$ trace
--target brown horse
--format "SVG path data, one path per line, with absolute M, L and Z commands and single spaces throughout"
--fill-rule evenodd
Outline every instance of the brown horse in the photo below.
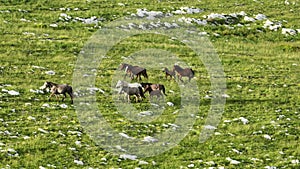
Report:
M 195 73 L 191 68 L 184 68 L 184 69 L 182 68 L 178 65 L 174 65 L 173 71 L 176 71 L 177 75 L 179 79 L 179 80 L 183 82 L 182 77 L 186 76 L 187 78 L 188 76 L 190 82 L 191 78 L 193 78 Z
M 50 102 L 50 98 L 55 95 L 56 97 L 61 94 L 65 96 L 63 98 L 62 100 L 63 102 L 66 97 L 66 93 L 68 93 L 70 95 L 71 99 L 71 104 L 73 104 L 73 97 L 74 99 L 73 91 L 72 87 L 67 84 L 58 84 L 51 82 L 46 81 L 43 86 L 40 87 L 40 89 L 44 89 L 43 90 L 47 88 L 50 89 L 51 94 L 50 95 L 49 100 Z
M 146 93 L 148 91 L 150 95 L 150 93 L 151 91 L 158 90 L 162 91 L 165 96 L 167 96 L 165 92 L 165 86 L 161 84 L 147 83 L 141 83 L 141 84 L 144 89 L 144 93 Z
M 123 63 L 120 66 L 120 70 L 125 70 L 126 74 L 125 73 L 124 79 L 128 74 L 131 78 L 132 80 L 134 77 L 135 75 L 137 80 L 139 78 L 140 81 L 141 79 L 142 74 L 144 77 L 148 79 L 148 77 L 146 69 L 138 66 L 134 66 L 129 64 Z
M 175 80 L 175 74 L 174 70 L 172 71 L 171 72 L 168 68 L 164 68 L 163 72 L 165 72 L 165 76 L 167 80 L 168 76 L 170 76 L 170 81 L 173 77 Z

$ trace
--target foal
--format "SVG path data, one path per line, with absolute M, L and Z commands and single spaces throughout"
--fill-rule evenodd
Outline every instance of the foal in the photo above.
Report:
M 165 76 L 167 80 L 168 76 L 170 76 L 170 81 L 173 77 L 175 80 L 175 71 L 173 71 L 175 70 L 171 71 L 167 68 L 164 68 L 163 72 L 165 72 Z
M 161 96 L 163 99 L 163 95 L 160 90 L 154 90 L 148 93 L 150 93 L 150 97 L 151 101 L 154 96 L 156 96 L 158 100 L 159 99 L 160 99 Z
M 51 82 L 46 81 L 43 86 L 42 86 L 39 88 L 45 90 L 43 89 L 49 88 L 51 93 L 49 98 L 49 102 L 52 96 L 56 95 L 57 98 L 57 95 L 63 94 L 64 96 L 62 100 L 63 102 L 66 97 L 66 94 L 67 92 L 70 96 L 71 100 L 71 104 L 73 104 L 73 97 L 74 99 L 73 91 L 72 87 L 67 84 L 58 84 Z

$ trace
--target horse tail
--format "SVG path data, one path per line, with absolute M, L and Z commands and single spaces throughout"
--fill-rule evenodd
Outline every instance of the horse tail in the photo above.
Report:
M 148 77 L 146 69 L 144 69 L 143 73 L 144 77 L 148 79 Z
M 192 77 L 194 77 L 195 73 L 195 71 L 191 69 L 190 69 L 192 73 Z
M 68 85 L 69 86 L 69 90 L 68 94 L 70 95 L 71 99 L 71 104 L 73 104 L 73 101 L 74 95 L 72 87 Z
M 142 87 L 138 87 L 140 95 L 142 98 L 145 98 L 145 95 L 144 95 Z
M 165 89 L 164 85 L 161 85 L 162 89 L 164 95 L 167 96 L 166 92 L 165 94 Z

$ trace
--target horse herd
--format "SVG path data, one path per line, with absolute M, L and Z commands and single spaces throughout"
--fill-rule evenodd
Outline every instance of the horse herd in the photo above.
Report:
M 167 96 L 165 92 L 165 86 L 161 84 L 149 83 L 129 83 L 125 81 L 119 80 L 118 81 L 115 87 L 118 89 L 118 94 L 124 93 L 127 98 L 127 101 L 130 102 L 130 96 L 135 96 L 136 102 L 145 97 L 144 93 L 149 92 L 150 98 L 151 100 L 155 95 L 159 100 L 163 95 Z M 63 95 L 62 102 L 66 98 L 66 94 L 70 95 L 72 105 L 74 96 L 72 87 L 67 84 L 59 84 L 47 81 L 39 88 L 43 90 L 49 88 L 51 93 L 49 97 L 49 101 L 52 96 L 56 96 Z M 177 74 L 177 78 L 183 83 L 182 77 L 188 77 L 189 81 L 194 77 L 194 71 L 190 68 L 182 68 L 178 65 L 174 65 L 173 69 L 169 70 L 168 68 L 164 68 L 163 72 L 165 73 L 165 78 L 168 79 L 168 77 L 175 80 Z M 118 69 L 125 71 L 124 80 L 128 76 L 133 80 L 136 76 L 136 80 L 141 80 L 141 76 L 148 79 L 147 71 L 144 67 L 129 65 L 131 64 L 122 63 Z

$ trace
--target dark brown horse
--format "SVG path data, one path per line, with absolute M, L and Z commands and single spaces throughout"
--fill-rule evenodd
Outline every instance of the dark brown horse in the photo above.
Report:
M 121 92 L 122 92 L 126 93 L 128 102 L 130 102 L 130 96 L 134 95 L 136 99 L 136 102 L 138 102 L 139 98 L 145 98 L 144 94 L 143 93 L 142 87 L 134 87 L 124 86 L 121 88 Z
M 137 80 L 139 78 L 140 81 L 141 79 L 142 74 L 144 77 L 148 79 L 148 77 L 146 69 L 138 66 L 134 66 L 129 64 L 123 63 L 120 66 L 120 70 L 125 70 L 126 74 L 125 73 L 124 79 L 128 74 L 131 78 L 132 80 L 134 77 L 135 75 Z
M 168 68 L 164 68 L 163 72 L 165 72 L 165 76 L 167 80 L 168 76 L 170 76 L 170 81 L 173 77 L 175 80 L 175 74 L 174 70 L 172 71 L 171 72 Z
M 146 93 L 148 90 L 149 94 L 151 91 L 158 90 L 162 91 L 162 93 L 166 96 L 167 96 L 165 92 L 165 86 L 161 84 L 147 83 L 141 83 L 141 84 L 144 89 L 144 93 Z
M 178 65 L 174 65 L 173 71 L 176 71 L 177 75 L 179 79 L 179 80 L 183 82 L 182 77 L 186 76 L 187 77 L 188 77 L 190 82 L 191 78 L 193 78 L 195 73 L 191 68 L 182 68 Z
M 66 97 L 66 93 L 68 93 L 70 95 L 71 99 L 71 104 L 73 104 L 73 97 L 74 99 L 73 91 L 72 87 L 67 84 L 58 84 L 51 82 L 46 81 L 43 86 L 40 87 L 40 89 L 44 89 L 43 90 L 48 88 L 48 90 L 49 88 L 51 93 L 49 99 L 50 102 L 50 98 L 55 95 L 56 97 L 61 94 L 64 96 L 62 100 L 63 102 Z

